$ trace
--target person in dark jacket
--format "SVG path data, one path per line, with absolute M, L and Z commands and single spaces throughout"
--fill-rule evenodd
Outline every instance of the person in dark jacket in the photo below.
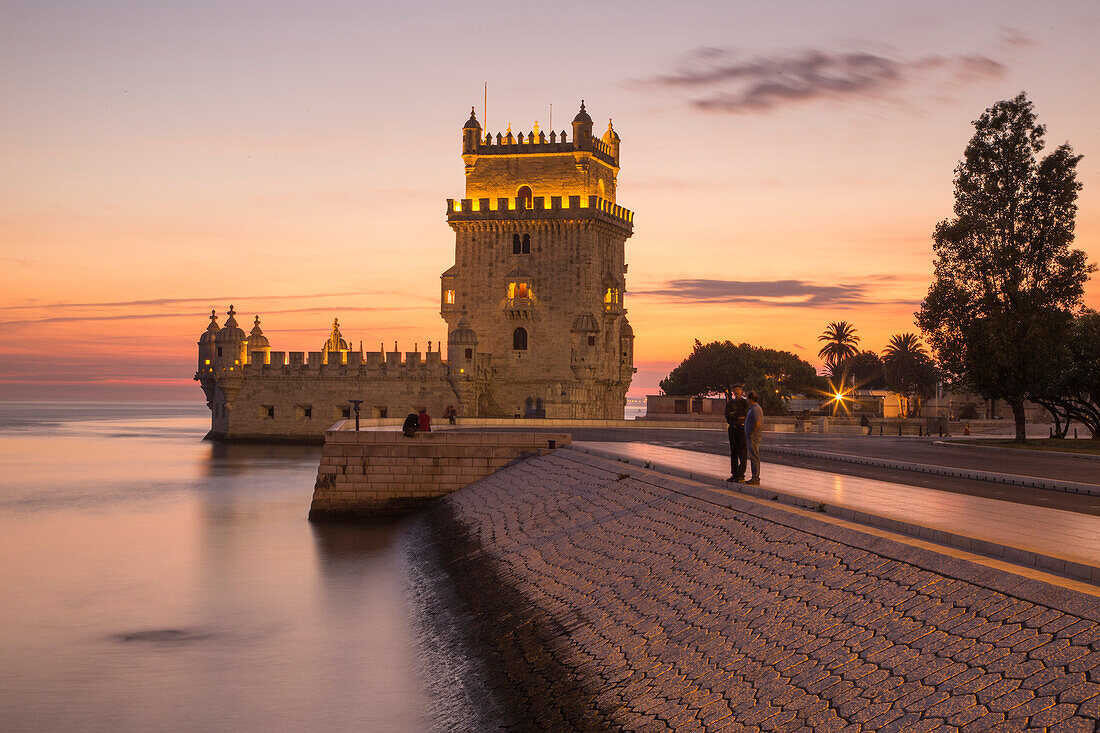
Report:
M 751 468 L 751 478 L 745 483 L 757 486 L 760 482 L 760 463 L 759 450 L 763 429 L 763 412 L 755 392 L 750 391 L 747 396 L 749 408 L 745 421 L 744 430 L 748 446 L 748 458 Z
M 414 437 L 419 427 L 419 415 L 416 413 L 409 413 L 405 419 L 403 425 L 402 430 L 404 437 Z
M 745 421 L 749 406 L 743 395 L 743 388 L 740 384 L 733 387 L 733 393 L 726 392 L 725 418 L 728 424 L 728 435 L 730 444 L 731 460 L 731 474 L 727 481 L 732 482 L 740 482 L 744 480 L 747 466 L 747 446 L 745 428 Z

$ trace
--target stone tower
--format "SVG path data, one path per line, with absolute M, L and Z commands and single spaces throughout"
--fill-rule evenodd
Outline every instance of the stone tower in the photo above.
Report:
M 450 332 L 448 361 L 455 373 L 459 364 L 467 365 L 455 384 L 473 415 L 579 418 L 621 418 L 633 372 L 633 335 L 622 300 L 625 292 L 625 243 L 632 233 L 633 213 L 615 204 L 620 141 L 610 122 L 601 139 L 593 136 L 593 123 L 582 102 L 570 132 L 539 131 L 537 121 L 530 133 L 484 133 L 473 111 L 462 132 L 462 155 L 467 186 L 462 200 L 448 200 L 448 223 L 456 233 L 455 264 L 441 276 L 441 312 Z

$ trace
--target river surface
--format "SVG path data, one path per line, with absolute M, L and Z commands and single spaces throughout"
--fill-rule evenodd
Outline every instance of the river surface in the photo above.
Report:
M 462 623 L 428 558 L 426 528 L 417 518 L 389 526 L 312 526 L 306 521 L 320 447 L 219 445 L 201 441 L 210 421 L 204 405 L 0 404 L 0 731 L 380 731 L 483 730 L 494 726 L 495 713 L 476 666 L 455 629 Z

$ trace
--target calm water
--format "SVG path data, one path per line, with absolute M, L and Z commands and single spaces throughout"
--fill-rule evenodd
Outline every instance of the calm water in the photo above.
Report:
M 467 658 L 445 588 L 425 558 L 425 528 L 416 520 L 389 527 L 313 527 L 306 520 L 320 448 L 290 446 L 220 446 L 201 441 L 210 421 L 203 405 L 79 405 L 0 403 L 0 731 L 350 730 L 373 731 L 483 730 L 495 717 L 475 666 Z

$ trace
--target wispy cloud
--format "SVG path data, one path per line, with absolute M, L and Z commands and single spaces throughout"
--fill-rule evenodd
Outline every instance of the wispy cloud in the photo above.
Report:
M 55 323 L 71 323 L 105 321 L 122 321 L 160 319 L 196 318 L 196 312 L 180 312 L 145 314 L 141 313 L 135 314 L 131 313 L 106 315 L 70 316 L 59 316 L 20 320 L 0 321 L 0 328 Z M 391 306 L 365 306 L 331 305 L 303 308 L 267 310 L 263 311 L 266 315 L 310 313 L 325 313 L 338 315 L 347 312 L 404 312 L 418 310 L 435 310 L 437 306 L 419 305 Z
M 747 281 L 712 279 L 673 279 L 650 289 L 630 290 L 630 296 L 661 298 L 672 301 L 717 304 L 742 304 L 781 307 L 814 308 L 829 306 L 880 305 L 886 303 L 916 303 L 916 301 L 881 300 L 870 297 L 867 285 L 862 283 L 819 284 L 800 280 L 777 280 Z
M 930 55 L 915 58 L 893 57 L 870 51 L 834 51 L 809 48 L 776 55 L 743 58 L 725 48 L 700 48 L 687 56 L 675 71 L 643 80 L 643 86 L 685 91 L 691 95 L 690 106 L 703 111 L 733 114 L 767 113 L 782 107 L 822 100 L 853 100 L 885 95 L 919 81 L 928 83 L 939 90 L 1003 75 L 1007 69 L 1004 64 L 982 54 Z
M 12 305 L 0 306 L 0 310 L 13 310 L 38 309 L 54 311 L 68 309 L 150 307 L 198 303 L 206 304 L 261 301 L 277 301 L 375 295 L 396 295 L 395 291 L 347 291 L 306 294 L 250 296 L 185 297 L 119 301 L 60 302 L 42 303 L 29 303 L 21 305 Z

